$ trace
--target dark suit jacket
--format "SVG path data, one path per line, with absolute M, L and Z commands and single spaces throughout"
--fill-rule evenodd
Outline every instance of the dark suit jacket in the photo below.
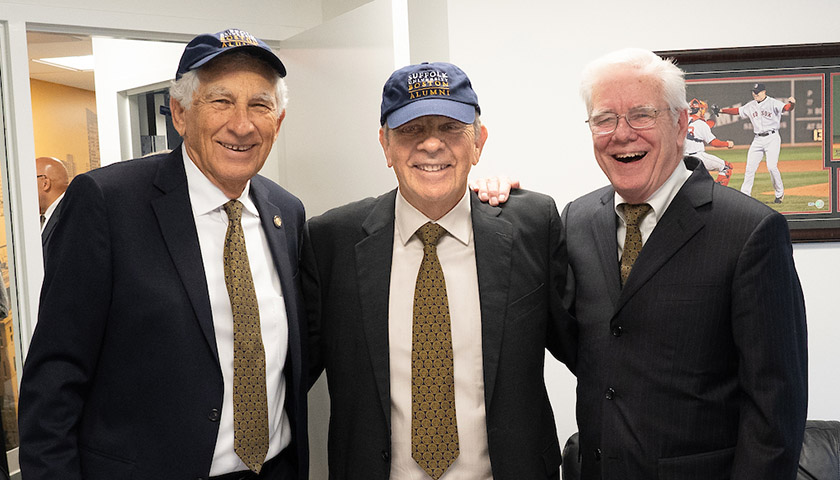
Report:
M 704 167 L 691 156 L 684 161 L 693 172 L 660 219 L 641 252 L 624 288 L 620 287 L 613 188 L 607 186 L 570 203 L 563 211 L 575 297 L 572 311 L 579 323 L 577 415 L 582 456 L 582 478 L 593 479 L 794 479 L 802 441 L 807 401 L 806 325 L 802 292 L 794 265 L 788 227 L 783 216 L 739 191 L 715 184 Z
M 556 206 L 549 197 L 519 190 L 502 208 L 480 203 L 473 193 L 471 203 L 481 310 L 486 415 L 490 459 L 495 480 L 557 478 L 561 458 L 554 418 L 542 378 L 546 345 L 559 359 L 573 365 L 573 324 L 562 309 L 560 298 L 565 281 L 566 255 Z M 331 479 L 389 479 L 390 466 L 390 402 L 388 328 L 389 283 L 391 270 L 396 190 L 382 196 L 353 203 L 310 220 L 306 227 L 301 264 L 313 356 L 313 382 L 325 366 L 330 397 L 329 462 Z
M 208 477 L 223 403 L 223 384 L 201 254 L 179 146 L 170 154 L 119 163 L 75 177 L 63 201 L 63 210 L 47 260 L 38 321 L 24 368 L 20 397 L 20 458 L 23 475 L 29 480 L 53 479 L 192 479 Z M 286 408 L 290 418 L 301 479 L 307 478 L 306 386 L 308 367 L 305 343 L 304 312 L 297 279 L 299 240 L 305 216 L 299 200 L 269 180 L 258 176 L 251 180 L 251 196 L 258 209 L 281 282 L 289 323 L 289 352 L 285 371 L 287 383 Z M 275 214 L 284 221 L 279 229 L 272 223 Z
M 47 256 L 47 251 L 56 225 L 61 215 L 62 203 L 60 200 L 43 229 L 41 234 L 43 254 L 45 260 Z

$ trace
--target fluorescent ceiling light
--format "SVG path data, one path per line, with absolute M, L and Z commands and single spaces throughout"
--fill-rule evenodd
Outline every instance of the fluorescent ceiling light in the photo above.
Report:
M 84 56 L 76 56 L 51 58 L 33 59 L 33 61 L 39 63 L 75 71 L 90 71 L 94 70 L 94 59 L 93 55 L 86 55 Z

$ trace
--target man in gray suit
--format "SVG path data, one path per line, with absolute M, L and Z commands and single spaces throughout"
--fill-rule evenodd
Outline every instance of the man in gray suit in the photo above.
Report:
M 591 63 L 584 71 L 581 90 L 588 112 L 595 157 L 611 184 L 571 202 L 562 214 L 572 275 L 568 282 L 570 312 L 576 316 L 579 330 L 577 418 L 579 429 L 583 479 L 793 479 L 796 475 L 807 407 L 807 343 L 803 295 L 794 264 L 787 222 L 781 214 L 733 189 L 717 185 L 698 159 L 681 156 L 687 129 L 687 107 L 683 71 L 648 51 L 630 49 L 614 52 Z
M 312 382 L 325 368 L 330 396 L 329 463 L 331 478 L 375 480 L 400 479 L 488 480 L 559 479 L 560 452 L 552 410 L 543 380 L 545 348 L 573 368 L 574 328 L 561 306 L 567 263 L 559 216 L 553 201 L 547 196 L 519 190 L 503 208 L 483 204 L 466 190 L 468 171 L 478 162 L 488 131 L 480 122 L 478 100 L 466 75 L 458 67 L 443 62 L 408 66 L 393 73 L 383 91 L 380 140 L 389 166 L 396 172 L 399 188 L 381 196 L 352 203 L 310 220 L 305 229 L 301 266 L 313 359 Z

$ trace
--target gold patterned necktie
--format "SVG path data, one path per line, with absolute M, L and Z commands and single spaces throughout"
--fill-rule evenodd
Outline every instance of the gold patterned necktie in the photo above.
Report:
M 224 247 L 224 273 L 233 315 L 234 347 L 234 368 L 233 389 L 234 451 L 250 470 L 259 473 L 268 451 L 268 422 L 265 371 L 265 355 L 261 335 L 259 310 L 246 249 L 244 234 L 241 224 L 242 204 L 237 200 L 232 200 L 222 205 L 228 216 L 228 225 Z
M 639 224 L 647 213 L 651 210 L 651 206 L 647 203 L 643 204 L 629 204 L 623 203 L 618 206 L 624 214 L 626 225 L 626 231 L 624 244 L 620 266 L 621 281 L 622 287 L 626 282 L 633 265 L 638 257 L 643 245 L 641 232 L 639 228 Z
M 459 447 L 457 423 L 455 408 L 454 368 L 449 309 L 445 281 L 436 250 L 436 243 L 446 231 L 443 227 L 429 222 L 416 231 L 424 246 L 424 256 L 417 276 L 414 299 L 412 357 L 412 457 L 425 472 L 435 480 L 439 479 L 459 455 Z

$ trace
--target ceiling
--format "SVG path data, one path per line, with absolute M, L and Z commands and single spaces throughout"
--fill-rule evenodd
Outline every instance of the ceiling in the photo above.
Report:
M 92 54 L 92 42 L 90 36 L 70 34 L 63 34 L 36 32 L 27 32 L 27 39 L 29 59 L 30 78 L 53 83 L 94 91 L 94 71 L 79 72 L 36 62 L 32 59 L 87 55 Z

